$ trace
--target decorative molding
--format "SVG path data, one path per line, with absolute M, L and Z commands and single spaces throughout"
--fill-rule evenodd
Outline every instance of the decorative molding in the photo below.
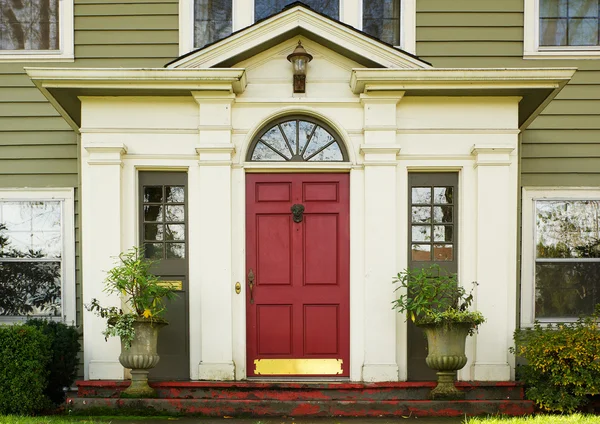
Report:
M 361 144 L 360 147 L 360 152 L 365 155 L 368 154 L 391 154 L 398 155 L 401 150 L 401 145 L 393 145 L 383 144 L 379 145 Z
M 79 133 L 102 134 L 191 134 L 198 135 L 198 128 L 191 128 L 187 129 L 183 128 L 81 128 Z
M 122 158 L 123 154 L 127 153 L 127 147 L 121 143 L 88 143 L 82 147 L 88 152 L 89 156 L 87 163 L 90 165 L 123 165 Z
M 511 154 L 515 149 L 515 147 L 508 145 L 492 145 L 488 146 L 484 145 L 474 145 L 471 150 L 471 154 L 476 157 L 475 168 L 479 166 L 507 166 L 512 164 Z

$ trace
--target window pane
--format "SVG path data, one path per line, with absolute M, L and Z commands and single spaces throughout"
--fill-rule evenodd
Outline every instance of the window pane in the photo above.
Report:
M 567 19 L 542 19 L 540 23 L 540 46 L 562 46 L 567 45 Z
M 285 135 L 289 144 L 291 145 L 294 154 L 297 154 L 297 149 L 298 149 L 296 137 L 296 121 L 287 121 L 280 124 L 281 129 Z
M 316 152 L 333 142 L 335 142 L 333 136 L 323 128 L 321 126 L 315 130 L 313 137 L 310 140 L 308 146 L 305 151 L 304 158 L 308 159 Z
M 567 15 L 568 0 L 540 0 L 540 17 L 566 17 Z
M 59 46 L 59 0 L 22 0 L 18 1 L 0 0 L 0 50 L 57 50 Z
M 185 244 L 183 243 L 167 243 L 166 246 L 166 258 L 169 259 L 184 259 L 185 257 Z
M 148 186 L 144 187 L 144 197 L 143 201 L 147 203 L 158 203 L 162 202 L 163 198 L 162 193 L 162 186 Z
M 166 207 L 165 221 L 178 222 L 183 222 L 185 218 L 185 210 L 183 205 L 170 205 Z
M 270 148 L 261 142 L 258 142 L 253 152 L 252 157 L 252 161 L 285 161 L 286 159 L 278 154 Z
M 412 188 L 411 193 L 411 200 L 412 204 L 431 204 L 431 188 L 429 187 L 420 188 L 416 187 L 417 188 Z
M 158 260 L 159 259 L 163 259 L 164 256 L 163 251 L 163 243 L 145 243 L 144 246 L 145 252 L 145 256 L 146 258 Z
M 598 44 L 598 19 L 594 18 L 595 19 L 569 19 L 568 26 L 568 44 L 574 46 L 593 46 Z
M 269 146 L 277 152 L 284 156 L 287 160 L 291 158 L 291 153 L 289 148 L 283 138 L 283 136 L 278 126 L 276 126 L 267 131 L 262 137 L 260 141 Z
M 370 0 L 368 1 L 363 1 L 363 31 L 383 41 L 393 45 L 400 45 L 400 9 L 399 0 Z
M 600 201 L 588 201 L 564 200 L 562 201 L 536 201 L 536 258 L 600 258 Z
M 435 226 L 434 227 L 434 241 L 451 242 L 453 241 L 453 226 L 451 225 L 437 225 Z
M 160 224 L 144 224 L 144 240 L 155 241 L 153 240 L 159 241 L 164 240 L 164 225 Z
M 165 186 L 166 203 L 184 203 L 185 198 L 184 187 L 180 186 Z
M 61 302 L 61 262 L 32 262 L 0 262 L 0 316 L 46 315 L 58 316 L 62 313 Z
M 0 202 L 0 236 L 2 240 L 0 244 L 0 257 L 23 258 L 62 258 L 61 211 L 61 202 L 47 201 L 20 201 L 18 202 Z
M 453 206 L 437 206 L 433 208 L 434 222 L 439 223 L 449 223 L 453 222 Z
M 412 223 L 430 223 L 431 221 L 431 207 L 412 207 Z
M 181 224 L 170 224 L 166 226 L 165 237 L 166 240 L 181 241 L 185 240 L 185 225 Z
M 343 161 L 343 157 L 342 153 L 338 144 L 334 143 L 323 150 L 310 158 L 309 161 Z
M 232 30 L 232 0 L 194 0 L 194 46 L 200 47 L 214 42 L 230 35 Z
M 431 241 L 431 226 L 421 226 L 413 225 L 412 228 L 412 241 L 415 242 Z
M 412 244 L 411 252 L 412 254 L 412 261 L 431 261 L 431 245 L 425 244 Z
M 591 314 L 596 303 L 600 302 L 599 290 L 600 284 L 600 263 L 593 262 L 578 263 L 536 263 L 535 294 L 535 312 L 536 318 L 542 318 L 577 317 L 583 314 Z
M 568 16 L 572 18 L 575 17 L 598 17 L 598 0 L 568 0 Z
M 255 22 L 277 13 L 281 12 L 284 7 L 297 0 L 255 0 Z M 339 4 L 340 0 L 303 0 L 302 2 L 317 12 L 324 14 L 334 19 L 339 20 Z
M 434 245 L 433 250 L 434 261 L 453 261 L 453 245 L 449 244 L 450 245 Z
M 434 187 L 434 204 L 453 204 L 453 194 L 452 187 Z
M 300 121 L 299 126 L 299 148 L 301 152 L 305 148 L 307 140 L 308 140 L 312 133 L 315 128 L 315 124 L 305 121 Z
M 156 221 L 161 222 L 163 219 L 163 206 L 155 205 L 144 205 L 144 220 L 147 221 Z

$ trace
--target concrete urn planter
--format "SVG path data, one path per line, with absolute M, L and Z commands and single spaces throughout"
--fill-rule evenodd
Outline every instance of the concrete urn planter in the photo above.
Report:
M 454 323 L 450 326 L 437 324 L 421 324 L 419 325 L 424 331 L 427 338 L 428 346 L 428 355 L 426 358 L 426 363 L 429 368 L 437 371 L 438 380 L 437 385 L 430 393 L 430 399 L 436 399 L 445 398 L 449 399 L 464 398 L 464 393 L 455 387 L 454 382 L 456 371 L 461 369 L 467 364 L 467 358 L 465 354 L 465 346 L 466 338 L 473 327 L 472 323 Z
M 158 333 L 161 328 L 167 325 L 167 321 L 154 319 L 152 321 L 144 319 L 137 319 L 133 324 L 135 335 L 133 340 L 129 349 L 125 349 L 125 343 L 121 340 L 121 353 L 119 357 L 119 361 L 123 367 L 130 368 L 132 377 L 131 384 L 123 393 L 126 397 L 155 397 L 155 390 L 148 385 L 148 376 L 149 370 L 155 367 L 158 363 L 160 358 L 157 352 L 157 345 Z

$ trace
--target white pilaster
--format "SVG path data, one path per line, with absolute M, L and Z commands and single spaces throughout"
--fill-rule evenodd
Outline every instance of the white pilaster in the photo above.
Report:
M 112 268 L 121 250 L 121 155 L 127 151 L 125 145 L 118 143 L 87 143 L 83 135 L 82 140 L 81 192 L 82 204 L 81 222 L 82 228 L 82 294 L 84 306 L 89 304 L 95 297 L 103 307 L 121 307 L 121 298 L 103 292 L 106 271 Z M 107 342 L 102 332 L 106 327 L 106 320 L 98 317 L 84 308 L 83 315 L 85 324 L 84 341 L 84 373 L 86 379 L 124 379 L 123 369 L 118 360 L 120 352 L 120 341 L 116 338 L 110 338 Z
M 231 109 L 235 98 L 234 94 L 210 92 L 194 92 L 193 95 L 199 106 L 199 143 L 196 148 L 199 158 L 199 169 L 197 185 L 201 202 L 193 219 L 197 220 L 198 233 L 202 239 L 199 243 L 198 256 L 191 261 L 197 269 L 198 281 L 191 282 L 190 298 L 195 304 L 190 303 L 190 310 L 198 309 L 200 321 L 200 359 L 197 378 L 203 380 L 235 380 L 235 368 L 233 360 L 232 299 L 234 291 L 234 282 L 232 282 L 232 179 L 231 158 L 235 150 L 231 140 Z
M 364 303 L 365 323 L 364 346 L 365 351 L 362 375 L 364 381 L 398 381 L 398 366 L 396 360 L 396 312 L 390 308 L 394 297 L 390 279 L 396 273 L 397 245 L 396 241 L 397 219 L 396 157 L 401 148 L 396 143 L 396 107 L 403 94 L 399 92 L 382 96 L 360 95 L 364 107 L 365 125 L 364 137 L 366 142 L 361 147 L 361 152 L 364 156 L 364 224 L 366 229 L 364 243 L 365 254 L 364 267 Z
M 472 377 L 477 381 L 506 381 L 511 379 L 511 371 L 508 348 L 516 323 L 515 307 L 516 303 L 516 227 L 515 218 L 517 191 L 515 157 L 510 154 L 516 149 L 510 145 L 504 146 L 474 146 L 471 153 L 476 156 L 477 202 L 477 246 L 476 250 L 477 284 L 476 308 L 482 312 L 487 321 L 481 326 L 476 336 L 476 351 Z

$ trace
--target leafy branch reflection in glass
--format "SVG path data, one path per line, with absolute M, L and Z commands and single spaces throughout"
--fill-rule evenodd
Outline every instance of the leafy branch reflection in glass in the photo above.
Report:
M 57 201 L 0 201 L 0 315 L 7 316 L 43 315 L 48 316 L 61 316 L 61 280 L 63 252 L 61 202 Z
M 317 123 L 299 119 L 291 119 L 274 125 L 262 133 L 255 145 L 250 160 L 255 161 L 286 161 L 295 162 L 312 161 L 339 162 L 347 160 L 342 147 L 331 132 Z

